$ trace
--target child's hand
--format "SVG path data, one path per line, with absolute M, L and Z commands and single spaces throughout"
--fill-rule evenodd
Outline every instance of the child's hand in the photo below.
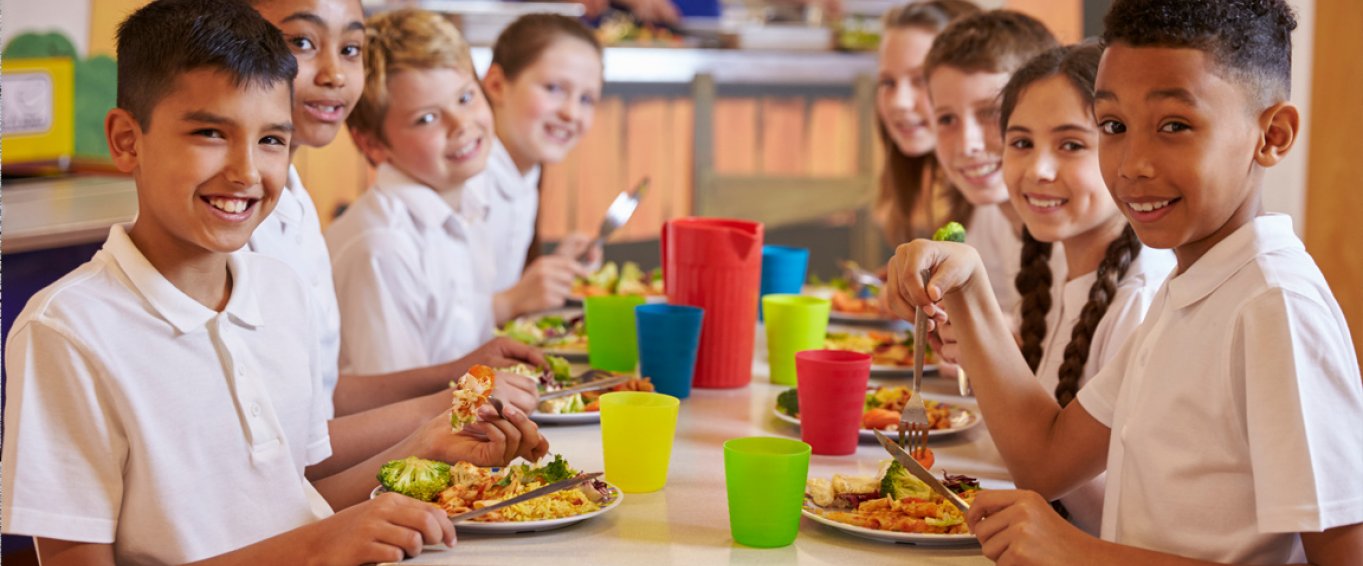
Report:
M 939 373 L 945 377 L 954 377 L 959 358 L 959 348 L 954 327 L 944 311 L 939 311 L 931 317 L 930 331 L 927 336 L 930 345 L 940 361 L 946 364 L 939 364 Z M 951 365 L 950 374 L 942 370 L 944 365 Z
M 538 258 L 530 264 L 518 282 L 509 291 L 514 296 L 512 307 L 515 315 L 562 307 L 570 295 L 574 279 L 580 277 L 586 277 L 590 272 L 573 258 L 557 255 L 546 255 Z
M 505 466 L 518 457 L 533 461 L 548 453 L 548 442 L 540 433 L 536 424 L 529 419 L 524 412 L 512 405 L 503 405 L 504 418 L 489 404 L 478 407 L 479 421 L 469 424 L 461 432 L 452 434 L 450 428 L 450 415 L 448 410 L 426 423 L 404 442 L 409 444 L 401 453 L 418 455 L 423 458 L 453 463 L 463 461 L 482 467 Z
M 999 491 L 979 491 L 966 517 L 967 523 L 980 541 L 984 555 L 999 564 L 1020 565 L 1037 565 L 1098 563 L 1102 561 L 1094 553 L 1094 545 L 1097 540 L 1078 529 L 1057 514 L 1050 504 L 1036 492 L 1019 490 Z
M 465 372 L 474 365 L 480 364 L 495 368 L 513 366 L 520 363 L 524 363 L 542 368 L 548 368 L 548 363 L 539 349 L 506 337 L 496 337 L 455 362 L 457 377 Z
M 420 555 L 424 545 L 443 543 L 448 546 L 454 546 L 456 538 L 454 528 L 441 508 L 395 493 L 384 493 L 373 499 L 347 508 L 328 518 L 311 525 L 316 544 L 309 545 L 318 555 L 317 564 L 350 565 L 401 561 L 406 557 Z
M 580 232 L 574 232 L 564 237 L 555 250 L 554 255 L 570 258 L 576 261 L 580 261 L 589 272 L 599 269 L 604 258 L 603 246 L 596 243 L 594 238 Z
M 493 395 L 504 402 L 513 406 L 528 414 L 535 410 L 539 402 L 538 381 L 520 374 L 505 372 L 497 372 Z
M 925 313 L 936 320 L 939 313 L 946 314 L 935 303 L 948 293 L 967 286 L 975 279 L 977 271 L 982 271 L 982 264 L 974 248 L 964 244 L 949 242 L 937 242 L 919 239 L 899 246 L 889 265 L 886 291 L 891 312 L 906 320 L 913 320 L 915 307 L 925 308 Z M 927 278 L 922 275 L 923 271 L 929 272 Z

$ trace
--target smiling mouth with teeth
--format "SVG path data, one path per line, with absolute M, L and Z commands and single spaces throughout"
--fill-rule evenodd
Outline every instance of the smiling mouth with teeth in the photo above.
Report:
M 570 129 L 563 127 L 551 125 L 546 125 L 545 131 L 551 139 L 560 143 L 566 143 L 572 140 L 574 136 L 572 131 Z
M 1056 208 L 1064 204 L 1066 201 L 1065 199 L 1055 198 L 1047 199 L 1035 197 L 1029 195 L 1025 195 L 1025 198 L 1028 204 L 1040 208 Z
M 1177 199 L 1169 200 L 1150 202 L 1136 202 L 1128 203 L 1128 206 L 1133 210 L 1137 212 L 1152 212 L 1166 207 Z
M 978 178 L 990 175 L 998 171 L 1001 166 L 1001 162 L 993 162 L 984 164 L 964 167 L 959 170 L 967 176 Z
M 254 202 L 254 199 L 238 198 L 212 197 L 206 197 L 205 199 L 210 206 L 227 213 L 235 214 L 243 212 Z
M 466 158 L 473 154 L 481 145 L 482 138 L 477 138 L 460 147 L 452 154 L 452 158 L 456 160 L 461 160 Z

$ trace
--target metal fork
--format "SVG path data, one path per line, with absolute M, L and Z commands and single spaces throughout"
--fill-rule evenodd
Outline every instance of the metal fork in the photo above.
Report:
M 921 384 L 925 355 L 923 344 L 926 323 L 923 308 L 916 308 L 913 335 L 914 358 L 912 391 L 911 396 L 901 411 L 898 430 L 898 439 L 900 446 L 905 448 L 916 460 L 926 456 L 930 424 L 927 417 L 925 404 L 921 394 Z M 930 276 L 930 272 L 926 270 L 920 274 L 922 280 L 926 281 Z
M 623 191 L 614 199 L 603 217 L 597 236 L 588 250 L 599 245 L 603 245 L 609 236 L 618 228 L 626 223 L 631 217 L 638 205 L 639 201 L 649 186 L 650 178 L 646 176 L 631 190 Z

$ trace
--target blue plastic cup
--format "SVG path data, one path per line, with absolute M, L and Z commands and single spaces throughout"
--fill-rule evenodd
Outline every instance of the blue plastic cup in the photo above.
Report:
M 691 390 L 704 309 L 692 306 L 664 304 L 646 304 L 635 307 L 637 339 L 641 376 L 650 378 L 657 392 L 681 399 L 688 397 Z
M 761 305 L 761 297 L 770 294 L 800 294 L 806 277 L 809 254 L 809 249 L 764 244 L 763 249 L 759 297 L 759 320 L 763 320 Z

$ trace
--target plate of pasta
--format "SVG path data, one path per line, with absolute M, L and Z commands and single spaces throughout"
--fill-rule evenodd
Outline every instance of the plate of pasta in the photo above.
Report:
M 465 462 L 447 464 L 413 457 L 387 462 L 378 473 L 381 485 L 373 490 L 371 498 L 390 490 L 428 502 L 441 508 L 450 516 L 481 508 L 578 474 L 561 455 L 556 455 L 545 465 L 521 464 L 498 468 L 481 468 Z M 553 530 L 593 518 L 615 509 L 624 497 L 617 487 L 598 479 L 584 483 L 576 488 L 562 490 L 506 507 L 460 523 L 457 528 L 460 533 L 510 534 Z
M 651 392 L 655 390 L 650 378 L 633 378 L 626 382 L 609 388 L 609 389 L 577 393 L 563 397 L 541 401 L 535 412 L 530 415 L 531 419 L 537 423 L 565 425 L 598 423 L 600 419 L 599 404 L 598 398 L 605 393 L 617 391 L 640 391 Z
M 871 375 L 884 377 L 911 377 L 915 352 L 912 334 L 908 332 L 857 328 L 845 326 L 833 325 L 828 327 L 824 346 L 829 349 L 852 351 L 872 355 Z M 931 373 L 937 370 L 936 357 L 930 346 L 926 346 L 924 372 Z
M 810 478 L 807 482 L 806 496 L 802 514 L 810 520 L 853 535 L 878 541 L 914 545 L 953 546 L 977 544 L 977 539 L 969 530 L 959 509 L 934 492 L 896 462 L 890 462 L 879 475 L 866 477 L 835 474 L 832 478 Z M 980 488 L 978 480 L 970 477 L 944 474 L 944 483 L 969 503 Z
M 583 312 L 579 307 L 549 311 L 533 315 L 522 316 L 508 322 L 494 332 L 499 336 L 504 336 L 541 349 L 544 353 L 562 357 L 571 361 L 584 362 L 588 360 L 588 345 Z
M 900 411 L 911 396 L 911 392 L 907 386 L 879 386 L 868 388 L 859 439 L 874 442 L 876 430 L 887 432 L 897 432 Z M 981 421 L 979 414 L 967 407 L 925 398 L 925 405 L 929 422 L 929 438 L 933 438 L 960 433 L 978 426 Z M 787 423 L 799 425 L 799 406 L 797 389 L 791 388 L 779 393 L 772 410 L 775 417 Z

